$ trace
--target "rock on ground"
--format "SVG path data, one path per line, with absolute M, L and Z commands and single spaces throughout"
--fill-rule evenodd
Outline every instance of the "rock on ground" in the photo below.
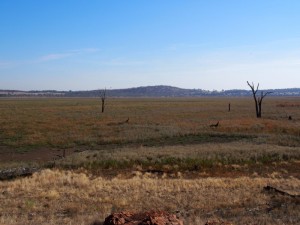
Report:
M 128 212 L 124 211 L 119 213 L 114 213 L 107 217 L 104 222 L 103 225 L 183 225 L 183 222 L 179 219 L 174 214 L 170 214 L 166 212 L 162 211 L 152 211 L 140 213 Z
M 218 220 L 210 220 L 206 222 L 205 225 L 234 225 L 232 223 Z

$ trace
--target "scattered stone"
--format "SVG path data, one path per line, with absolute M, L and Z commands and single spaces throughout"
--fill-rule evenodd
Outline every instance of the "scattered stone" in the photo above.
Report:
M 137 213 L 124 211 L 119 213 L 114 213 L 107 217 L 104 222 L 103 225 L 183 225 L 183 221 L 182 221 L 175 216 L 177 215 L 166 213 L 168 212 L 160 211 L 152 211 L 140 213 Z
M 28 216 L 28 220 L 33 220 L 33 219 L 35 215 L 34 213 L 29 213 Z

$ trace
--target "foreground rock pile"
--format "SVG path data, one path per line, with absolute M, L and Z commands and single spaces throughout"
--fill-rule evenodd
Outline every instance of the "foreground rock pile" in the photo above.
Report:
M 151 211 L 139 213 L 124 211 L 123 212 L 115 213 L 112 214 L 105 219 L 104 223 L 95 223 L 92 225 L 99 225 L 97 224 L 106 225 L 183 225 L 183 221 L 179 219 L 176 215 L 167 213 L 168 212 L 162 211 Z M 231 223 L 220 220 L 210 220 L 205 223 L 205 225 L 234 225 Z
M 162 211 L 148 211 L 150 212 L 136 213 L 130 212 L 126 212 L 114 213 L 107 217 L 104 222 L 103 225 L 183 225 L 183 221 L 182 221 L 175 216 L 177 215 L 170 214 L 166 212 Z

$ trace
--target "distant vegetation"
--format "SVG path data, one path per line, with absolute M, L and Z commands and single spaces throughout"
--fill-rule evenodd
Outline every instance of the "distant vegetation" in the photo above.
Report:
M 152 86 L 140 87 L 124 89 L 114 89 L 106 90 L 107 97 L 190 97 L 213 96 L 251 96 L 252 92 L 249 90 L 235 90 L 211 91 L 199 89 L 185 89 L 176 87 L 159 85 L 160 86 Z M 99 97 L 99 90 L 81 91 L 57 91 L 53 90 L 33 91 L 6 90 L 0 90 L 0 97 L 19 96 L 42 96 L 73 97 Z M 292 88 L 288 89 L 275 89 L 261 90 L 267 92 L 272 92 L 271 96 L 300 96 L 300 88 Z

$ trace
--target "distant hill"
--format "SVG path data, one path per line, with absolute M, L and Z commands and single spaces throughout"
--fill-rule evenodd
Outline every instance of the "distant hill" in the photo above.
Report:
M 251 90 L 235 90 L 215 91 L 211 91 L 199 89 L 185 89 L 176 87 L 161 85 L 156 86 L 149 86 L 132 88 L 122 89 L 115 89 L 107 90 L 107 96 L 112 97 L 190 97 L 213 96 L 248 96 L 252 95 Z M 100 94 L 99 90 L 81 91 L 57 91 L 53 90 L 33 91 L 7 90 L 0 90 L 0 97 L 34 96 L 59 97 L 96 97 Z M 275 96 L 300 96 L 300 88 L 292 88 L 288 89 L 275 89 L 261 90 L 263 91 L 267 91 L 274 92 L 270 95 Z

